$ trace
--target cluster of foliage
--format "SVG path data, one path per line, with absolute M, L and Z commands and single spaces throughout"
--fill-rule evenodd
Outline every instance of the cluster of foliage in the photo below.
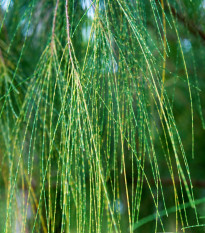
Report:
M 200 0 L 19 0 L 0 0 L 0 175 L 0 232 L 51 232 L 163 232 L 170 231 L 183 232 L 188 231 L 201 232 L 204 226 L 201 206 L 205 203 L 201 189 L 196 189 L 191 177 L 198 179 L 203 176 L 203 140 L 205 124 L 203 114 L 205 59 L 205 23 L 205 1 Z M 202 182 L 194 183 L 204 186 Z

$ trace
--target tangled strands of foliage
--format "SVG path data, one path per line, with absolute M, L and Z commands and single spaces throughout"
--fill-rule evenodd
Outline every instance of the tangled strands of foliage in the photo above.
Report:
M 204 126 L 197 78 L 190 78 L 179 30 L 180 24 L 176 16 L 176 12 L 186 6 L 178 1 L 163 0 L 159 1 L 103 0 L 87 1 L 87 8 L 82 11 L 82 2 L 73 0 L 57 1 L 32 0 L 28 1 L 18 0 L 10 1 L 1 13 L 0 62 L 0 86 L 1 90 L 0 105 L 0 125 L 1 129 L 0 142 L 0 169 L 5 187 L 5 201 L 4 225 L 0 227 L 2 232 L 14 232 L 18 228 L 20 232 L 56 232 L 126 232 L 128 227 L 129 233 L 140 227 L 143 220 L 141 216 L 143 196 L 145 186 L 152 205 L 155 223 L 154 231 L 166 231 L 165 217 L 169 219 L 169 210 L 167 204 L 171 198 L 175 207 L 170 210 L 175 213 L 175 228 L 177 233 L 182 227 L 184 231 L 191 225 L 199 225 L 199 221 L 187 157 L 194 156 L 194 109 L 197 108 Z M 188 117 L 191 134 L 192 154 L 187 154 L 176 122 L 174 110 L 175 90 L 180 82 L 185 86 L 190 112 Z M 162 179 L 161 169 L 166 166 L 164 174 L 170 177 L 172 184 L 172 194 L 165 195 Z M 177 47 L 177 53 L 174 71 L 170 65 L 171 61 L 172 43 L 168 36 L 171 32 Z M 190 225 L 186 209 L 192 207 L 192 221 Z M 86 24 L 89 31 L 89 37 L 83 38 L 82 32 Z M 171 92 L 165 81 L 175 79 Z M 179 188 L 176 184 L 176 176 L 179 181 Z M 194 5 L 193 1 L 188 1 L 190 5 Z

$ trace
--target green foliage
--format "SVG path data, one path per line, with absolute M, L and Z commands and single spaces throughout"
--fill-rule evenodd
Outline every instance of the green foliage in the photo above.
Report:
M 204 1 L 152 0 L 141 1 L 137 0 L 97 0 L 93 1 L 61 0 L 0 0 L 0 125 L 1 129 L 0 142 L 0 200 L 1 232 L 138 232 L 138 228 L 144 232 L 188 231 L 201 232 L 204 226 L 200 207 L 204 202 L 204 198 L 195 200 L 195 196 L 201 198 L 201 192 L 193 187 L 191 162 L 202 161 L 204 131 L 205 125 L 203 115 L 204 84 L 203 77 L 205 70 L 204 58 L 205 26 Z M 194 175 L 201 171 L 195 170 Z

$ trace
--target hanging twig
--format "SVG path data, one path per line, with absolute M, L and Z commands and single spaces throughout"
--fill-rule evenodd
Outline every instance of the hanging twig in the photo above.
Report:
M 59 0 L 57 0 L 54 13 L 53 21 L 52 32 L 51 47 L 51 54 L 53 54 L 54 44 L 55 46 L 54 42 L 55 32 L 56 19 L 57 15 L 57 11 L 59 4 Z
M 163 104 L 163 94 L 164 90 L 165 76 L 166 60 L 166 49 L 167 45 L 166 40 L 166 21 L 164 9 L 164 2 L 165 1 L 161 0 L 162 11 L 163 25 L 163 34 L 164 32 L 163 37 L 164 48 L 163 59 L 164 57 L 163 61 L 163 65 L 162 78 L 162 83 L 161 96 L 161 100 Z
M 66 10 L 65 8 L 66 14 L 66 27 L 67 35 L 68 47 L 70 59 L 73 66 L 74 66 L 74 63 L 72 57 L 71 49 L 71 45 L 70 30 L 69 16 L 68 11 L 68 0 L 66 0 L 66 7 L 65 5 Z

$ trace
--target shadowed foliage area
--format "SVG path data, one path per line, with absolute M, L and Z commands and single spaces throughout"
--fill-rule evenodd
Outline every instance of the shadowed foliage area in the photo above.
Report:
M 36 0 L 0 0 L 0 232 L 9 233 L 44 232 L 86 232 L 204 232 L 205 226 L 204 218 L 205 162 L 204 152 L 205 126 L 204 118 L 205 90 L 205 0 Z

